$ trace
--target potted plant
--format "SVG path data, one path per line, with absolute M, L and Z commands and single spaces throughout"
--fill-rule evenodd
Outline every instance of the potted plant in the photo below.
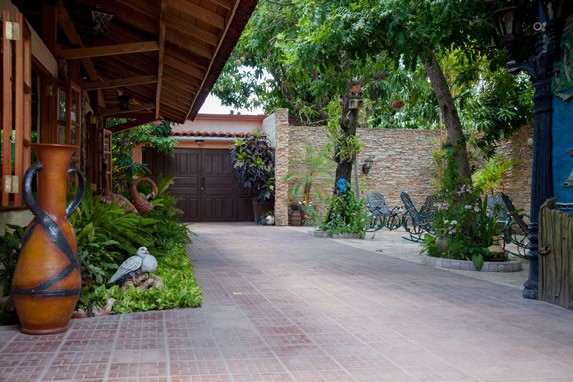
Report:
M 335 164 L 328 156 L 326 149 L 320 150 L 313 146 L 311 142 L 307 141 L 304 147 L 304 151 L 299 153 L 302 162 L 296 171 L 291 171 L 285 176 L 285 180 L 289 183 L 289 220 L 291 225 L 299 225 L 304 223 L 305 217 L 305 210 L 311 206 L 311 201 L 313 186 L 316 181 L 326 179 L 330 182 L 335 168 Z M 313 194 L 319 194 L 320 198 L 320 189 Z M 294 219 L 292 217 L 294 211 Z
M 274 210 L 275 186 L 274 164 L 275 162 L 274 150 L 268 137 L 263 133 L 256 131 L 253 134 L 245 138 L 237 138 L 231 150 L 231 157 L 238 181 L 243 188 L 248 189 L 253 199 L 253 208 L 255 221 L 259 220 L 263 211 Z

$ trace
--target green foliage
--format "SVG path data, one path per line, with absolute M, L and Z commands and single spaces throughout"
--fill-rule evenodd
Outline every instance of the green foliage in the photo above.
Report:
M 305 142 L 303 151 L 298 153 L 302 159 L 302 166 L 297 166 L 297 170 L 291 171 L 286 175 L 285 180 L 289 183 L 290 191 L 289 197 L 292 204 L 302 202 L 305 207 L 313 200 L 312 195 L 313 188 L 312 187 L 317 180 L 327 180 L 332 181 L 335 163 L 329 158 L 327 149 L 318 150 L 310 141 Z M 316 198 L 324 197 L 319 190 L 316 194 Z
M 433 227 L 436 235 L 447 239 L 448 246 L 447 251 L 440 253 L 435 246 L 435 236 L 427 234 L 422 245 L 425 252 L 430 256 L 473 261 L 476 269 L 481 269 L 484 259 L 491 255 L 487 248 L 492 244 L 493 236 L 500 234 L 501 228 L 496 223 L 499 216 L 488 214 L 487 201 L 482 195 L 481 190 L 465 184 L 460 187 L 458 183 L 459 177 L 454 158 L 454 149 L 449 148 L 443 151 L 438 157 L 442 159 L 442 174 L 438 199 L 440 200 L 433 218 Z
M 475 171 L 472 175 L 473 184 L 483 190 L 484 192 L 493 194 L 502 181 L 502 175 L 518 162 L 515 160 L 506 160 L 502 155 L 498 154 L 493 157 L 484 168 Z
M 131 213 L 127 214 L 124 209 L 115 203 L 109 204 L 103 203 L 100 196 L 96 195 L 89 189 L 77 210 L 70 216 L 69 220 L 75 230 L 78 246 L 78 254 L 84 283 L 103 283 L 116 270 L 118 265 L 127 255 L 135 253 L 138 247 L 143 246 L 154 248 L 154 238 L 151 232 L 152 227 L 157 224 L 157 220 Z
M 113 245 L 120 251 L 124 253 L 135 253 L 137 248 L 141 246 L 154 247 L 154 238 L 150 232 L 150 228 L 157 223 L 157 220 L 144 216 L 133 213 L 126 213 L 124 209 L 115 203 L 108 204 L 101 202 L 101 197 L 88 190 L 79 207 L 69 219 L 76 231 L 76 235 L 78 239 L 78 246 L 84 245 L 88 242 L 95 242 L 112 240 L 117 243 Z
M 174 183 L 175 179 L 174 175 L 166 177 L 159 177 L 156 183 L 158 190 L 158 194 L 152 202 L 153 206 L 153 210 L 147 214 L 147 217 L 155 219 L 156 223 L 152 228 L 152 234 L 155 246 L 159 251 L 163 251 L 173 247 L 180 243 L 186 244 L 191 243 L 190 232 L 186 226 L 179 221 L 184 212 L 176 206 L 177 202 L 176 197 L 167 192 L 169 186 Z
M 2 292 L 2 296 L 6 296 L 10 294 L 12 283 L 12 276 L 15 270 L 20 248 L 24 233 L 24 228 L 16 225 L 8 225 L 8 229 L 3 236 L 0 236 L 0 288 Z
M 337 194 L 332 196 L 329 201 L 328 208 L 329 214 L 319 227 L 323 231 L 327 232 L 329 236 L 348 233 L 356 234 L 362 239 L 365 234 L 365 229 L 368 224 L 368 215 L 365 208 L 364 200 L 356 198 L 353 190 L 349 188 L 344 194 Z
M 114 183 L 114 191 L 121 194 L 128 195 L 130 186 L 136 176 L 145 176 L 149 174 L 149 170 L 146 164 L 133 162 L 133 151 L 135 147 L 140 145 L 151 148 L 159 152 L 173 155 L 177 140 L 171 137 L 171 123 L 168 121 L 162 121 L 159 123 L 155 123 L 143 125 L 133 129 L 116 133 L 112 135 L 112 148 L 113 160 L 112 167 Z M 119 125 L 127 121 L 124 119 L 112 119 L 107 122 L 109 126 Z
M 330 101 L 327 108 L 328 115 L 327 134 L 329 141 L 328 149 L 333 149 L 335 153 L 335 159 L 338 163 L 343 162 L 352 162 L 356 156 L 362 150 L 364 145 L 361 143 L 359 137 L 354 134 L 345 134 L 340 123 L 342 116 L 342 106 L 338 96 L 336 98 Z
M 201 291 L 197 284 L 184 246 L 191 242 L 188 229 L 179 220 L 181 211 L 175 207 L 176 198 L 167 193 L 167 187 L 175 181 L 172 176 L 158 179 L 158 195 L 154 201 L 154 210 L 146 216 L 126 212 L 115 203 L 107 204 L 101 202 L 101 197 L 88 190 L 78 209 L 70 217 L 70 222 L 74 226 L 78 246 L 77 250 L 82 278 L 82 293 L 78 306 L 84 308 L 89 304 L 103 307 L 109 297 L 115 298 L 114 313 L 160 309 L 180 308 L 199 306 L 202 300 Z M 159 264 L 155 274 L 162 278 L 165 285 L 164 290 L 154 289 L 143 292 L 135 289 L 123 290 L 116 286 L 107 289 L 105 283 L 123 261 L 134 253 L 139 246 L 147 246 L 157 259 Z M 11 286 L 11 280 L 25 228 L 14 226 L 9 226 L 13 231 L 0 237 L 0 279 L 4 294 L 8 294 Z M 7 312 L 0 312 L 3 318 Z
M 153 273 L 161 278 L 164 285 L 164 289 L 152 288 L 142 291 L 133 287 L 124 290 L 117 285 L 109 287 L 105 285 L 91 284 L 82 289 L 82 295 L 78 306 L 86 310 L 90 304 L 101 307 L 105 305 L 108 298 L 114 297 L 113 313 L 119 314 L 124 313 L 178 308 L 199 307 L 202 302 L 202 293 L 192 272 L 192 267 L 185 249 L 184 245 L 180 244 L 173 247 L 162 256 L 156 256 L 158 261 L 158 269 Z
M 167 192 L 169 185 L 173 183 L 174 176 L 162 177 L 157 180 L 158 194 L 153 202 L 154 209 L 145 216 L 126 212 L 116 204 L 106 204 L 101 202 L 101 197 L 88 193 L 70 220 L 75 228 L 78 242 L 78 251 L 83 279 L 82 292 L 79 307 L 85 307 L 89 304 L 103 307 L 109 297 L 115 298 L 114 313 L 199 306 L 201 302 L 201 292 L 196 283 L 184 246 L 191 242 L 188 229 L 179 220 L 182 212 L 176 206 L 177 199 Z M 159 264 L 155 274 L 163 279 L 165 286 L 164 290 L 154 289 L 143 292 L 136 289 L 123 290 L 117 286 L 108 287 L 104 284 L 126 258 L 134 254 L 139 246 L 147 246 L 152 254 L 157 258 Z
M 242 187 L 249 190 L 255 194 L 259 202 L 274 202 L 274 183 L 275 179 L 274 170 L 274 150 L 268 138 L 264 133 L 256 132 L 246 138 L 237 138 L 231 150 L 231 156 L 236 175 Z
M 499 141 L 531 119 L 532 86 L 526 76 L 512 76 L 505 68 L 505 50 L 495 47 L 495 29 L 491 3 L 481 0 L 469 0 L 461 2 L 425 0 L 397 0 L 379 1 L 357 0 L 336 0 L 325 2 L 295 0 L 281 6 L 272 1 L 259 3 L 213 91 L 227 106 L 248 107 L 263 106 L 267 114 L 283 107 L 306 124 L 321 124 L 332 119 L 326 111 L 329 100 L 339 104 L 340 94 L 346 94 L 349 80 L 360 82 L 364 90 L 364 104 L 360 119 L 362 124 L 378 128 L 401 128 L 434 129 L 441 127 L 438 101 L 444 102 L 443 94 L 450 93 L 459 116 L 465 134 L 471 134 L 470 142 L 489 156 Z M 433 55 L 438 57 L 449 87 L 442 92 L 434 92 L 423 62 Z M 404 108 L 395 109 L 390 105 L 393 98 L 405 101 Z M 341 141 L 339 147 L 355 147 L 352 142 Z

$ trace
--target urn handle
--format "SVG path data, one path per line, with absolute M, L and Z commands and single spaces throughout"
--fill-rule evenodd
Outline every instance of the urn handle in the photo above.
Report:
M 23 184 L 23 196 L 31 211 L 36 214 L 40 210 L 36 201 L 33 196 L 32 181 L 37 171 L 43 168 L 43 164 L 41 162 L 37 162 L 30 166 L 24 175 Z M 73 212 L 78 208 L 86 192 L 86 179 L 84 174 L 78 168 L 71 164 L 67 172 L 68 175 L 76 173 L 78 177 L 78 187 L 73 199 L 66 208 L 66 217 L 70 217 Z
M 32 183 L 34 176 L 38 170 L 42 168 L 43 164 L 40 162 L 36 162 L 29 167 L 26 171 L 24 175 L 23 182 L 23 193 L 24 199 L 28 205 L 31 210 L 36 216 L 38 211 L 40 211 L 36 201 L 33 196 L 33 192 Z
M 69 168 L 67 172 L 68 175 L 76 173 L 78 177 L 78 187 L 73 199 L 70 203 L 66 208 L 66 217 L 70 217 L 73 212 L 78 208 L 86 192 L 86 180 L 85 176 L 82 171 L 77 168 L 73 163 Z

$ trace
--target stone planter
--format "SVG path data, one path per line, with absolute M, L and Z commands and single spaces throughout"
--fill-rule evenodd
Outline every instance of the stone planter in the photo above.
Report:
M 360 238 L 360 235 L 353 233 L 336 234 L 331 236 L 329 236 L 327 232 L 319 230 L 320 229 L 315 229 L 313 230 L 309 230 L 308 233 L 313 236 L 315 237 L 330 238 Z
M 459 270 L 472 271 L 477 271 L 472 261 L 438 258 L 427 256 L 423 256 L 423 263 L 424 265 L 438 268 Z M 486 261 L 482 267 L 481 272 L 518 272 L 522 270 L 522 261 L 510 261 L 501 262 L 497 261 L 491 262 Z

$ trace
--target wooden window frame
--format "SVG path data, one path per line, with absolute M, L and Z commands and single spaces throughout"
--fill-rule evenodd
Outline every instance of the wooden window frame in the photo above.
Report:
M 24 172 L 30 165 L 31 157 L 32 95 L 32 58 L 31 33 L 22 15 L 18 12 L 13 18 L 5 9 L 2 13 L 1 70 L 2 97 L 1 122 L 2 141 L 1 154 L 1 177 L 0 208 L 4 209 L 8 208 L 23 207 L 22 191 L 20 185 Z

